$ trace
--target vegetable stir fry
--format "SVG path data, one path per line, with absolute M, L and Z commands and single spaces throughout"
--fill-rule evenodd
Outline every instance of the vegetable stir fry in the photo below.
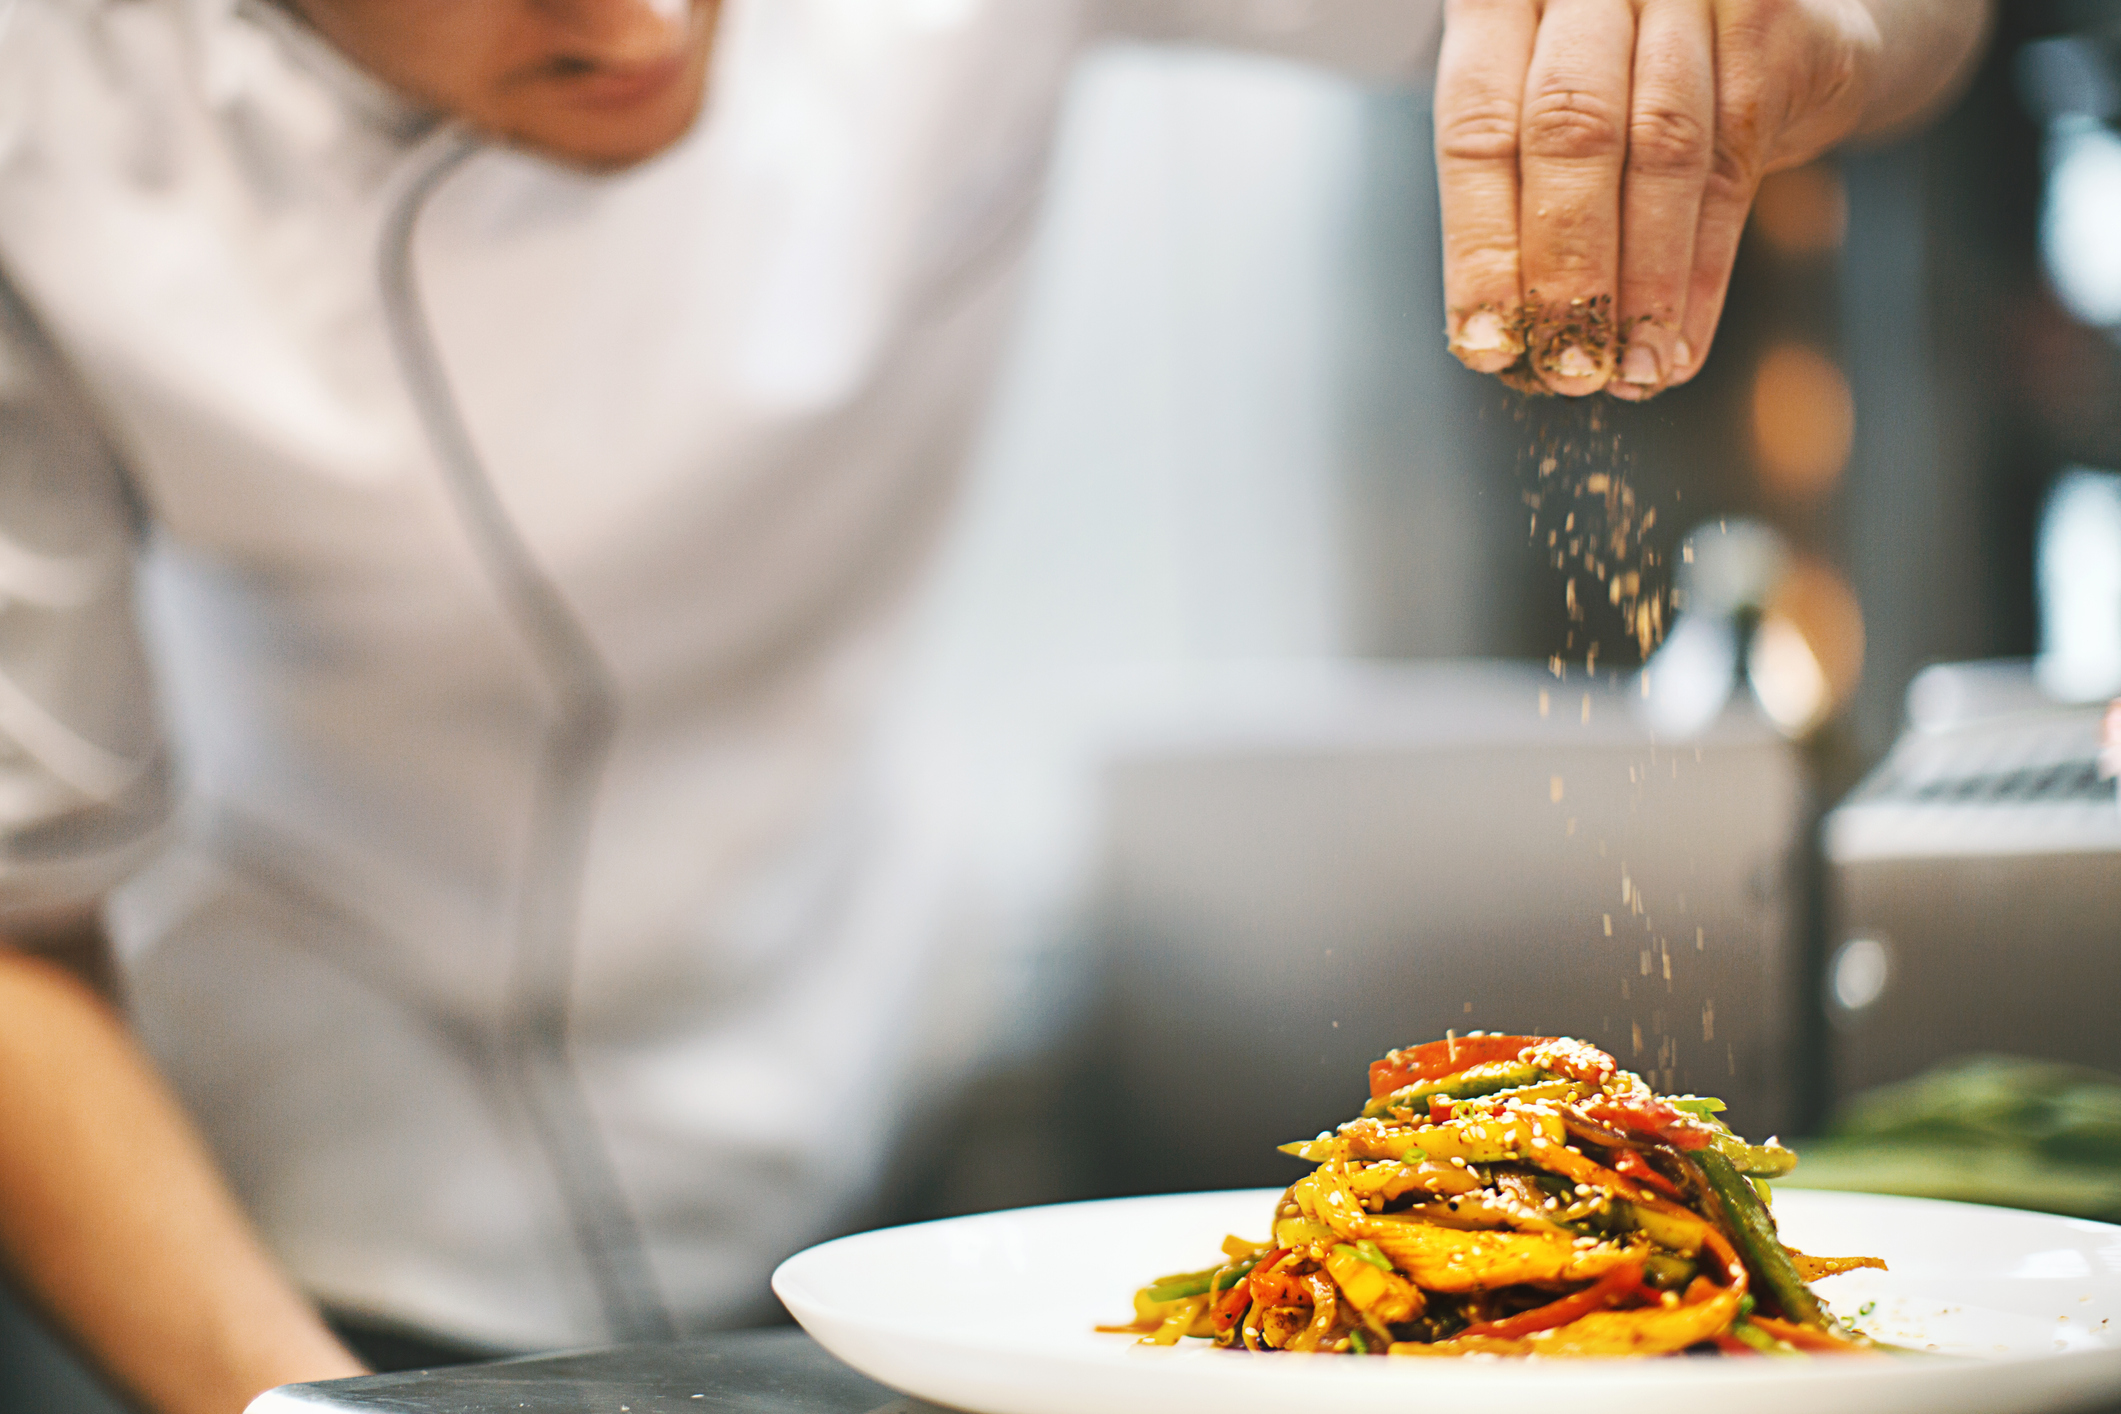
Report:
M 1165 1346 L 1188 1335 L 1243 1349 L 1407 1356 L 1647 1356 L 1689 1351 L 1792 1356 L 1881 1349 L 1833 1320 L 1806 1281 L 1881 1262 L 1873 1258 L 1810 1258 L 1783 1245 L 1769 1210 L 1767 1181 L 1792 1169 L 1796 1155 L 1776 1142 L 1747 1144 L 1717 1118 L 1718 1099 L 1660 1096 L 1605 1052 L 1575 1039 L 1475 1034 L 1395 1051 L 1371 1066 L 1369 1104 L 1335 1131 L 1282 1148 L 1316 1166 L 1282 1195 L 1268 1242 L 1226 1238 L 1219 1266 L 1161 1278 L 1136 1292 L 1132 1331 Z

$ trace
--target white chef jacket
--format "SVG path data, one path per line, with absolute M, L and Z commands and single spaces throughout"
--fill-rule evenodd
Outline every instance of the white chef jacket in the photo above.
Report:
M 873 742 L 908 600 L 931 556 L 998 353 L 1066 75 L 1080 45 L 1104 31 L 1249 43 L 1377 74 L 1416 75 L 1434 50 L 1434 0 L 739 0 L 724 13 L 707 117 L 672 151 L 621 175 L 588 176 L 481 142 L 405 108 L 277 10 L 236 0 L 16 0 L 0 28 L 0 908 L 45 909 L 114 896 L 137 1019 L 281 1259 L 323 1301 L 463 1340 L 524 1349 L 662 1334 L 756 1314 L 772 1263 L 848 1218 L 903 1112 L 943 941 L 970 926 L 949 857 L 878 785 Z

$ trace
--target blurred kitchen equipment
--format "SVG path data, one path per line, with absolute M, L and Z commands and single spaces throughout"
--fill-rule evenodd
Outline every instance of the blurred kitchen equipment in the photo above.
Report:
M 1716 719 L 1742 684 L 1768 719 L 1788 737 L 1804 738 L 1832 719 L 1853 693 L 1863 669 L 1864 633 L 1861 615 L 1842 578 L 1824 563 L 1798 554 L 1775 528 L 1755 520 L 1721 518 L 1698 526 L 1684 539 L 1674 598 L 1682 612 L 1669 635 L 1649 660 L 1642 712 L 1650 726 L 1667 737 L 1687 739 Z
M 1741 1130 L 1769 1134 L 1793 1118 L 1806 799 L 1798 750 L 1744 705 L 1682 745 L 1662 744 L 1640 718 L 1637 679 L 1562 677 L 1530 664 L 1453 663 L 1257 672 L 1204 686 L 1199 710 L 1114 752 L 1106 788 L 1106 917 L 1113 954 L 1103 1135 L 1117 1188 L 1170 1190 L 1285 1181 L 1287 1164 L 1271 1147 L 1334 1123 L 1362 1093 L 1366 1063 L 1393 1046 L 1475 1029 L 1584 1035 L 1666 1086 L 1724 1095 Z
M 2116 79 L 2115 52 L 2121 29 L 2110 16 L 2103 25 L 2034 40 L 2018 50 L 2014 65 L 2020 98 L 2044 127 L 2043 157 L 2047 178 L 2040 216 L 2040 242 L 2045 272 L 2055 293 L 2074 316 L 2089 325 L 2111 328 L 2121 323 L 2121 250 L 2111 238 L 2112 224 L 2121 207 L 2121 141 L 2109 127 L 2121 113 L 2121 79 Z
M 2121 1071 L 2121 1031 L 2114 1019 L 2121 988 L 2121 818 L 2114 781 L 2098 767 L 2103 704 L 2061 705 L 2041 693 L 2030 663 L 1943 664 L 1923 671 L 1908 690 L 1910 728 L 1881 765 L 1826 820 L 1825 835 L 1832 909 L 1826 1002 L 1835 1027 L 1833 1090 L 1841 1096 L 1911 1075 L 1946 1057 L 1972 1051 L 2000 1051 Z
M 2038 536 L 2037 561 L 2043 648 L 2034 666 L 2039 687 L 2060 702 L 2095 702 L 2121 694 L 2121 474 L 2071 466 L 2062 473 L 2045 504 Z

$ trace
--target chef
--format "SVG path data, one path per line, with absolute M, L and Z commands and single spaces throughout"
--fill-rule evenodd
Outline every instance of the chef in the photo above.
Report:
M 1108 33 L 1248 45 L 1378 78 L 1436 80 L 1451 347 L 1473 368 L 1638 399 L 1692 377 L 1706 358 L 1740 228 L 1761 174 L 1928 112 L 1970 61 L 1985 15 L 1971 0 L 1454 0 L 1405 0 L 13 0 L 0 55 L 0 905 L 41 926 L 104 906 L 141 1033 L 199 1121 L 273 1252 L 339 1319 L 468 1349 L 526 1349 L 662 1336 L 759 1315 L 772 1263 L 854 1213 L 916 1085 L 935 974 L 975 923 L 950 850 L 902 810 L 879 761 L 877 718 L 1006 330 L 1067 73 L 1084 42 Z

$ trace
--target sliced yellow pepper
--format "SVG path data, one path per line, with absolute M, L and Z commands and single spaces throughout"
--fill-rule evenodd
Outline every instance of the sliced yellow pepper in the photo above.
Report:
M 1511 1112 L 1503 1116 L 1469 1116 L 1412 1131 L 1414 1142 L 1433 1160 L 1450 1161 L 1456 1158 L 1470 1164 L 1502 1162 L 1527 1156 L 1549 1144 L 1558 1145 L 1566 1143 L 1566 1129 L 1559 1115 L 1535 1109 Z
M 1207 1317 L 1209 1304 L 1206 1297 L 1193 1297 L 1165 1304 L 1161 1322 L 1153 1333 L 1143 1336 L 1140 1343 L 1164 1346 L 1175 1345 L 1181 1337 L 1190 1334 L 1213 1334 L 1212 1324 L 1204 1331 L 1194 1329 Z M 1141 1300 L 1137 1297 L 1137 1310 L 1141 1311 Z
M 1424 1309 L 1424 1299 L 1420 1289 L 1400 1275 L 1380 1270 L 1349 1245 L 1341 1244 L 1328 1251 L 1325 1264 L 1327 1271 L 1348 1301 L 1360 1311 L 1373 1315 L 1386 1324 L 1411 1320 Z
M 1571 1238 L 1549 1234 L 1503 1231 L 1469 1231 L 1388 1216 L 1371 1219 L 1368 1234 L 1398 1269 L 1428 1291 L 1465 1292 L 1526 1283 L 1549 1285 L 1593 1280 L 1621 1262 L 1640 1259 L 1640 1251 L 1607 1242 L 1579 1248 Z
M 1412 1163 L 1386 1161 L 1367 1165 L 1350 1171 L 1348 1185 L 1359 1197 L 1392 1200 L 1416 1191 L 1451 1197 L 1481 1188 L 1480 1176 L 1466 1168 L 1435 1161 Z
M 1299 1249 L 1333 1241 L 1335 1236 L 1331 1229 L 1311 1219 L 1302 1217 L 1286 1217 L 1278 1220 L 1275 1226 L 1275 1244 L 1280 1247 Z
M 1478 1354 L 1583 1358 L 1649 1356 L 1682 1350 L 1727 1331 L 1737 1314 L 1741 1290 L 1727 1287 L 1710 1298 L 1690 1305 L 1654 1306 L 1638 1310 L 1593 1312 L 1571 1323 L 1517 1339 L 1477 1336 L 1445 1340 L 1432 1344 L 1394 1343 L 1390 1354 L 1445 1357 Z

